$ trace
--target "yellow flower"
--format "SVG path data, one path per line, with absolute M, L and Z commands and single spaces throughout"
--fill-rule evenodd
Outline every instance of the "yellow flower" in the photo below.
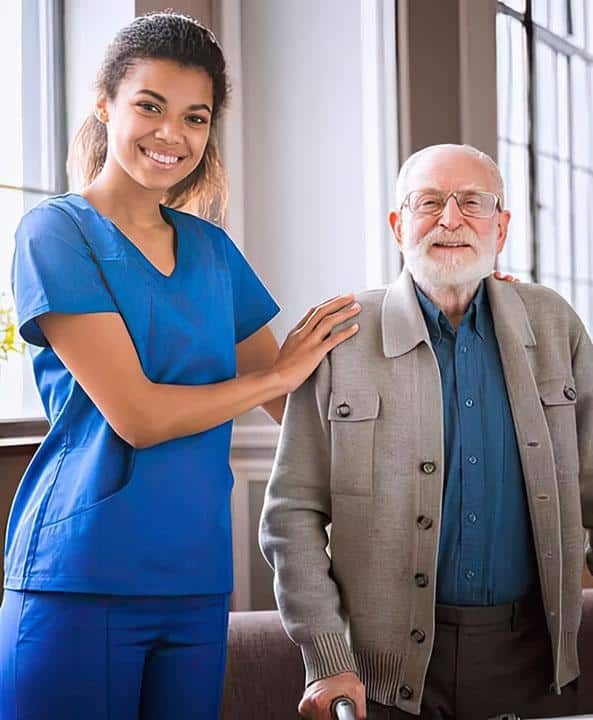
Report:
M 9 352 L 23 353 L 25 348 L 25 344 L 19 337 L 13 317 L 14 311 L 10 306 L 9 308 L 0 309 L 0 359 L 7 360 Z

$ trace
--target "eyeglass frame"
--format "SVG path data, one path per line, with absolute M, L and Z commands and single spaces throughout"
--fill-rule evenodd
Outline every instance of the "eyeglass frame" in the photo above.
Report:
M 445 197 L 442 208 L 437 214 L 429 213 L 417 213 L 412 210 L 409 204 L 409 197 L 414 193 L 423 192 L 423 190 L 411 190 L 404 198 L 400 206 L 400 212 L 406 205 L 410 210 L 411 214 L 422 217 L 439 217 L 444 211 L 450 198 L 453 197 L 462 216 L 477 219 L 490 219 L 498 212 L 503 212 L 501 199 L 499 195 L 493 192 L 479 189 L 469 189 L 465 190 L 460 190 L 451 192 Z M 466 215 L 461 208 L 457 195 L 461 193 L 472 192 L 471 191 L 492 196 L 496 198 L 496 203 L 491 214 L 486 216 Z M 440 192 L 436 189 L 430 188 L 425 191 L 433 190 L 437 193 Z

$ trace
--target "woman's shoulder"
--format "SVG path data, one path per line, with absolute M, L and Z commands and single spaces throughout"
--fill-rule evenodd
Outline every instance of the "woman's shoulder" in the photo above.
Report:
M 222 242 L 228 239 L 228 235 L 223 227 L 213 222 L 189 212 L 164 206 L 166 211 L 174 221 L 177 227 L 182 227 L 191 233 L 199 233 L 206 236 L 214 241 Z
M 73 232 L 77 232 L 77 216 L 79 209 L 76 199 L 78 197 L 71 193 L 66 194 L 51 196 L 45 199 L 27 211 L 23 216 L 18 228 L 26 227 L 31 229 L 40 226 L 46 231 L 54 227 L 61 229 L 69 228 Z

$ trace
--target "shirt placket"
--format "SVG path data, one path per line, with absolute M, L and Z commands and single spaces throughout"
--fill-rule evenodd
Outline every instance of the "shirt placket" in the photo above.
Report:
M 478 371 L 479 355 L 479 339 L 466 322 L 461 324 L 457 334 L 455 352 L 456 391 L 461 447 L 461 491 L 459 520 L 460 526 L 460 547 L 459 582 L 461 594 L 476 602 L 484 602 L 484 563 L 483 552 L 485 540 L 484 533 L 484 478 L 485 464 L 481 417 L 482 413 Z

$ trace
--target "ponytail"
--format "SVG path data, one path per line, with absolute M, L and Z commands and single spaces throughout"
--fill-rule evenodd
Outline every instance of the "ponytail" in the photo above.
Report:
M 67 171 L 70 188 L 79 190 L 90 184 L 97 176 L 103 167 L 107 153 L 107 133 L 105 125 L 98 120 L 94 114 L 90 114 L 85 120 L 70 143 L 67 161 Z

